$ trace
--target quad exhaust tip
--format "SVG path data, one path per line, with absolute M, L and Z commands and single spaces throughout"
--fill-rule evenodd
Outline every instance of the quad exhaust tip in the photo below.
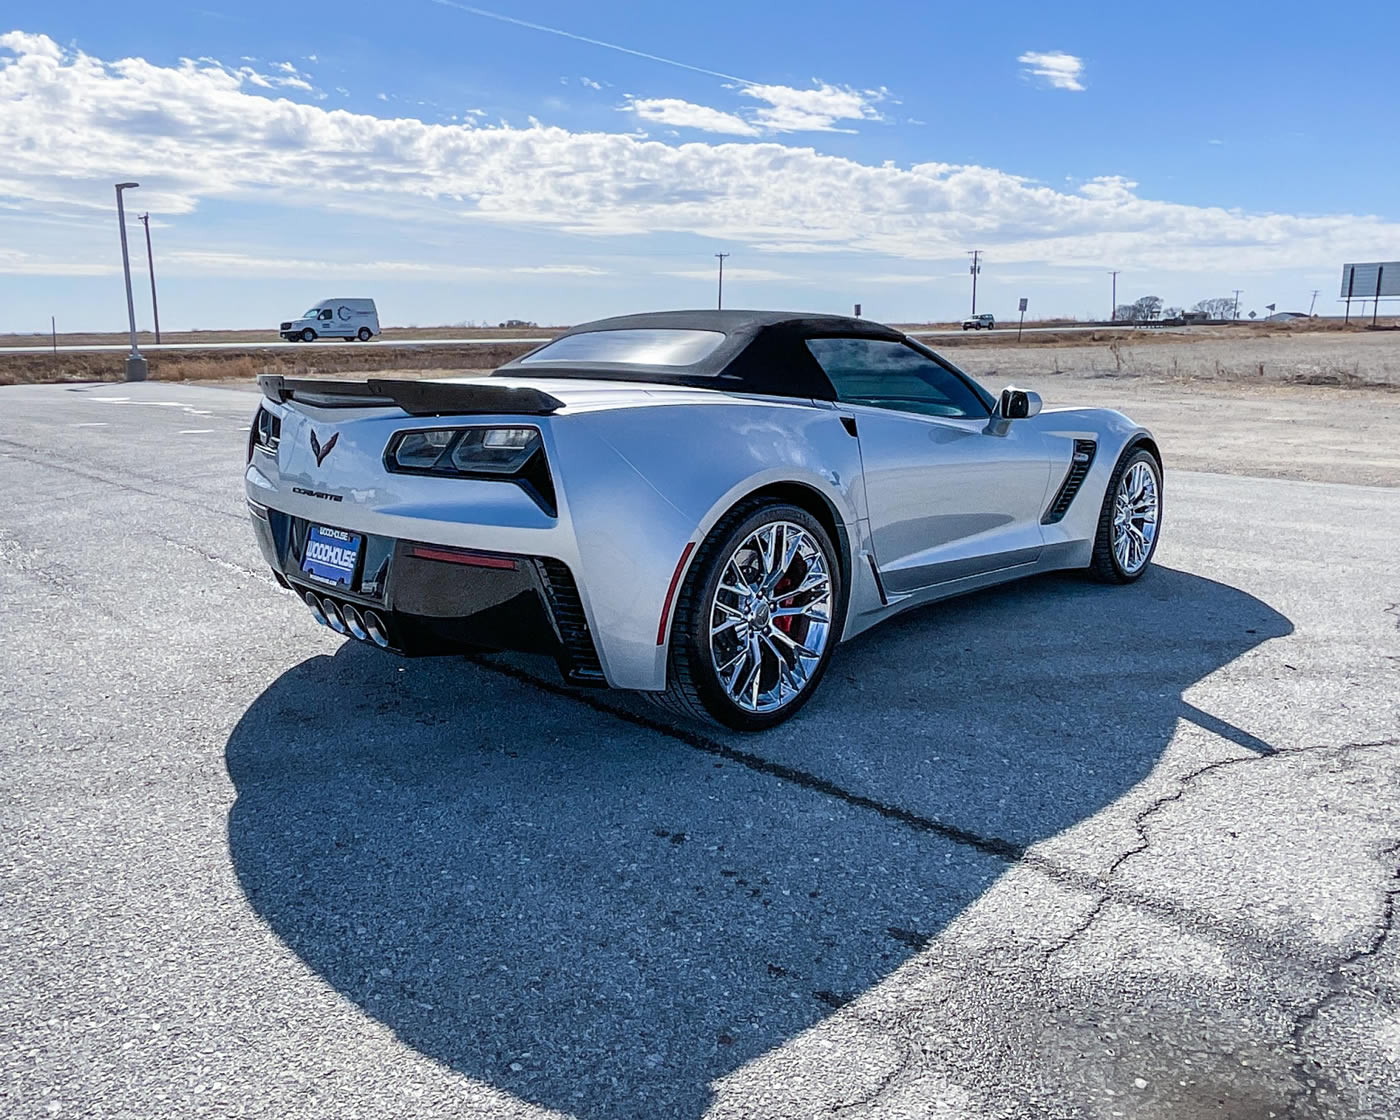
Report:
M 336 633 L 344 634 L 348 633 L 348 628 L 340 613 L 340 609 L 334 601 L 328 598 L 322 598 L 320 604 L 326 618 L 327 623 Z
M 368 636 L 361 616 L 355 605 L 347 603 L 343 608 L 342 612 L 345 623 L 351 633 L 356 639 L 365 640 Z
M 357 639 L 371 641 L 381 648 L 390 649 L 388 629 L 383 619 L 376 611 L 368 609 L 362 611 L 351 603 L 340 605 L 328 597 L 318 597 L 313 591 L 305 591 L 303 598 L 317 622 L 341 634 L 349 634 Z
M 390 644 L 385 625 L 381 617 L 374 610 L 366 610 L 363 616 L 363 625 L 370 639 L 378 646 L 382 648 L 388 648 Z
M 304 600 L 312 612 L 317 622 L 325 627 L 330 625 L 323 610 L 317 598 L 313 592 L 308 591 L 303 595 Z

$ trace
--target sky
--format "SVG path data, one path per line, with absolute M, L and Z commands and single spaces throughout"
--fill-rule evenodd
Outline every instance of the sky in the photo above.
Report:
M 1101 3 L 778 2 L 634 3 L 494 0 L 485 8 L 450 0 L 288 6 L 259 0 L 94 4 L 9 0 L 0 11 L 0 332 L 122 329 L 126 316 L 113 183 L 139 181 L 127 194 L 138 325 L 151 323 L 141 212 L 150 214 L 163 329 L 268 327 L 324 298 L 373 296 L 385 325 L 493 324 L 510 317 L 558 325 L 640 310 L 714 306 L 718 252 L 725 258 L 725 305 L 850 313 L 896 323 L 954 319 L 970 313 L 969 249 L 983 251 L 976 310 L 1014 319 L 1017 298 L 1029 299 L 1029 317 L 1107 317 L 1115 269 L 1119 304 L 1150 293 L 1182 307 L 1241 288 L 1240 310 L 1307 310 L 1334 313 L 1343 261 L 1400 259 L 1400 95 L 1394 82 L 1400 3 L 1372 0 L 1327 15 L 1293 0 L 1106 10 Z

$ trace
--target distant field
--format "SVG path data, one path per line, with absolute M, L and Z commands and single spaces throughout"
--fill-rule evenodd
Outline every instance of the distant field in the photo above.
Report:
M 1050 332 L 1016 338 L 1014 334 L 956 333 L 927 340 L 976 375 L 1031 380 L 1039 375 L 1059 373 L 1261 385 L 1286 384 L 1332 385 L 1347 388 L 1400 389 L 1400 330 L 1373 331 L 1326 321 L 1307 325 L 1249 324 L 1171 330 Z M 458 328 L 397 328 L 385 331 L 385 339 L 440 338 L 489 339 L 493 345 L 383 347 L 373 344 L 318 343 L 280 349 L 152 351 L 147 354 L 151 378 L 159 380 L 247 380 L 262 372 L 302 376 L 407 372 L 441 374 L 492 369 L 528 350 L 533 344 L 511 339 L 549 334 L 562 328 L 510 331 Z M 0 384 L 122 380 L 121 353 L 0 354 Z M 162 336 L 170 342 L 269 342 L 266 332 L 187 332 Z M 124 335 L 59 336 L 70 345 L 90 345 L 124 341 Z M 32 340 L 32 336 L 0 336 L 0 347 Z M 904 329 L 939 329 L 947 324 L 906 324 Z

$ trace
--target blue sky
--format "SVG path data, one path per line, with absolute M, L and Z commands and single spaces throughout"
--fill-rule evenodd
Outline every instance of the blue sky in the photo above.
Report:
M 1119 302 L 1151 292 L 1177 305 L 1243 288 L 1242 308 L 1304 308 L 1317 287 L 1320 311 L 1332 311 L 1342 260 L 1400 258 L 1395 69 L 1400 5 L 1362 4 L 1333 19 L 1304 4 L 1179 5 L 1105 20 L 1101 4 L 753 3 L 571 5 L 550 0 L 476 7 L 450 0 L 298 6 L 262 2 L 104 5 L 10 2 L 0 17 L 0 149 L 16 153 L 0 173 L 0 332 L 38 329 L 117 329 L 125 320 L 111 183 L 139 179 L 130 206 L 151 212 L 165 327 L 267 326 L 325 296 L 373 295 L 387 324 L 494 322 L 510 316 L 559 323 L 643 308 L 710 305 L 716 252 L 726 251 L 726 304 L 844 311 L 861 301 L 867 315 L 895 322 L 958 317 L 968 312 L 967 248 L 986 251 L 978 307 L 1008 317 L 1023 294 L 1036 315 L 1106 315 L 1110 268 L 1119 268 Z

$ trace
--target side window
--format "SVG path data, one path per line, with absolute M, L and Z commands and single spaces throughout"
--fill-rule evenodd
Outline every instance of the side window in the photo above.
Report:
M 839 401 L 933 416 L 983 418 L 988 415 L 988 409 L 982 400 L 964 380 L 928 357 L 899 342 L 854 338 L 807 339 L 806 345 L 833 385 Z
M 320 313 L 319 318 L 323 320 L 330 320 L 332 317 L 332 311 L 329 309 L 323 309 Z

